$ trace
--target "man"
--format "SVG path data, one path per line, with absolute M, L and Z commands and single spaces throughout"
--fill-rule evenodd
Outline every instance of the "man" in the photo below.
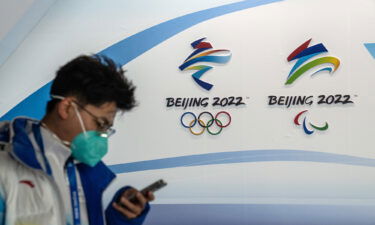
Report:
M 100 159 L 107 153 L 107 138 L 115 132 L 112 127 L 117 111 L 130 111 L 135 105 L 134 93 L 135 87 L 123 75 L 124 71 L 116 66 L 109 58 L 97 56 L 80 56 L 60 68 L 51 88 L 51 96 L 52 100 L 48 102 L 46 116 L 40 121 L 20 117 L 8 122 L 0 122 L 0 225 L 30 224 L 35 225 L 99 225 L 106 224 L 111 225 L 142 224 L 149 209 L 148 201 L 154 200 L 154 196 L 151 192 L 144 196 L 135 189 L 127 187 L 120 189 L 116 194 L 103 215 L 102 202 L 102 193 L 115 176 Z M 135 200 L 129 201 L 127 197 L 135 195 Z

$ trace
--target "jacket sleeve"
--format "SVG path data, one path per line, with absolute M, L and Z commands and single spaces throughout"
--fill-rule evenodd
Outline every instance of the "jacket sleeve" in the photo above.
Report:
M 148 203 L 143 211 L 138 217 L 133 219 L 129 219 L 124 216 L 113 207 L 112 205 L 120 196 L 124 191 L 130 188 L 129 186 L 125 187 L 124 187 L 117 191 L 117 192 L 107 208 L 105 212 L 106 220 L 106 224 L 109 225 L 141 225 L 144 221 L 150 209 L 150 207 Z

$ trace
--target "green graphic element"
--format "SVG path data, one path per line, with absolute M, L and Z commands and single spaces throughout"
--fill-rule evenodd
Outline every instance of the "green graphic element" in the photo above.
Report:
M 291 84 L 304 73 L 310 69 L 316 66 L 326 63 L 330 63 L 334 65 L 334 69 L 333 72 L 336 71 L 340 64 L 340 62 L 337 58 L 333 57 L 323 57 L 321 58 L 320 58 L 308 63 L 299 69 L 293 74 L 290 77 L 285 84 L 287 84 L 285 85 Z
M 325 126 L 321 127 L 316 126 L 311 123 L 309 123 L 312 127 L 318 130 L 322 131 L 327 130 L 329 126 L 327 122 L 326 121 Z

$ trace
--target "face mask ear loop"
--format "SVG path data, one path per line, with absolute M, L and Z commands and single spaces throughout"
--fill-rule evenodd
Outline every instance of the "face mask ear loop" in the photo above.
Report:
M 80 124 L 85 136 L 87 137 L 87 135 L 85 127 L 83 123 L 83 121 L 79 112 L 75 103 L 73 101 L 73 106 L 76 113 L 78 117 Z
M 58 95 L 50 95 L 51 98 L 54 99 L 64 100 L 65 98 L 65 97 Z

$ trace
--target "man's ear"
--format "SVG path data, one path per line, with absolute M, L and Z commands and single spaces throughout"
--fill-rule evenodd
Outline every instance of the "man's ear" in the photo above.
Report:
M 68 98 L 66 98 L 57 103 L 57 111 L 60 118 L 65 120 L 65 119 L 69 118 L 70 115 L 73 109 L 72 108 L 72 101 Z

